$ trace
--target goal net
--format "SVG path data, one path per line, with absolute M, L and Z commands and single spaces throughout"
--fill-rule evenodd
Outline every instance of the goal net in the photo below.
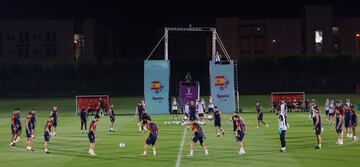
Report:
M 109 108 L 110 104 L 110 100 L 108 95 L 79 95 L 77 96 L 76 97 L 76 114 L 78 114 L 81 110 L 82 106 L 83 106 L 88 110 L 90 106 L 92 110 L 96 110 L 97 108 L 102 107 L 106 110 Z M 104 106 L 99 106 L 101 104 Z

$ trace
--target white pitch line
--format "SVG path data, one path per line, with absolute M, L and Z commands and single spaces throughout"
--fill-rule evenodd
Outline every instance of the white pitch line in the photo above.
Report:
M 185 126 L 184 130 L 183 135 L 181 140 L 178 154 L 176 163 L 175 167 L 180 167 L 180 164 L 182 156 L 183 148 L 184 144 L 187 131 L 187 129 Z

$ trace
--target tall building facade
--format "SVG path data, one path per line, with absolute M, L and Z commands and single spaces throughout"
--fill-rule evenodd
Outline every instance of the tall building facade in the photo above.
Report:
M 111 31 L 107 29 L 104 25 L 91 19 L 75 20 L 67 19 L 59 20 L 10 20 L 0 21 L 0 59 L 5 60 L 17 60 L 46 61 L 50 60 L 63 61 L 73 61 L 78 59 L 82 59 L 85 61 L 93 61 L 99 59 L 111 57 L 111 45 L 112 47 Z
M 287 56 L 305 54 L 314 55 L 345 54 L 358 54 L 360 51 L 360 17 L 341 17 L 333 15 L 333 10 L 331 6 L 306 6 L 304 10 L 304 16 L 296 18 L 272 19 L 261 19 L 247 20 L 235 18 L 216 18 L 216 28 L 229 52 L 233 56 L 238 58 L 242 56 Z

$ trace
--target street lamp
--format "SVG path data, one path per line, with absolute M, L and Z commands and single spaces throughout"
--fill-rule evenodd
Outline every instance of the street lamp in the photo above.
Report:
M 356 47 L 355 45 L 356 50 L 356 54 L 358 54 L 358 48 L 359 50 L 358 46 L 358 42 L 360 38 L 360 33 L 356 33 L 355 36 L 355 43 Z

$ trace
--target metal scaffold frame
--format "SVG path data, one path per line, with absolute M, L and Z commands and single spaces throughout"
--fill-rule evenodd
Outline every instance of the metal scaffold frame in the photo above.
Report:
M 212 52 L 212 60 L 215 61 L 216 59 L 217 54 L 216 47 L 217 43 L 219 45 L 227 61 L 228 61 L 232 60 L 227 51 L 220 37 L 217 32 L 215 27 L 165 27 L 164 30 L 164 34 L 150 53 L 146 59 L 146 61 L 150 58 L 162 41 L 164 41 L 164 60 L 169 60 L 168 50 L 169 40 L 169 32 L 173 32 L 171 31 L 178 32 L 208 32 L 212 33 L 212 48 L 211 46 Z M 239 97 L 238 80 L 238 76 L 234 76 L 235 87 L 236 103 L 236 107 L 238 110 L 240 106 L 239 103 Z M 235 75 L 238 75 L 237 68 L 237 64 L 235 59 L 234 64 Z

